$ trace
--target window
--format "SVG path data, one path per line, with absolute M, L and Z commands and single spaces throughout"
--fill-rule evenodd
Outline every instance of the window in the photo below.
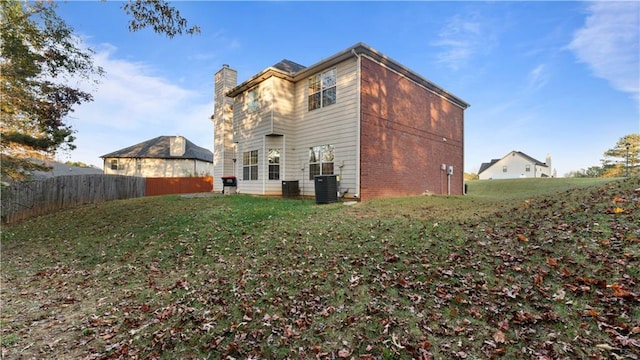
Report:
M 527 164 L 525 166 L 525 172 L 530 172 L 531 170 L 530 166 L 531 165 Z
M 334 68 L 319 74 L 317 74 L 309 78 L 309 84 L 308 107 L 309 111 L 330 105 L 336 103 L 336 68 Z
M 502 170 L 504 174 L 505 173 L 507 172 L 507 166 L 503 166 Z
M 252 113 L 257 111 L 259 107 L 259 96 L 258 87 L 255 87 L 247 92 L 247 108 L 248 112 Z
M 281 149 L 269 149 L 268 152 L 268 180 L 280 180 L 280 155 Z
M 111 170 L 118 170 L 118 160 L 116 159 L 112 159 L 110 163 L 110 166 Z
M 252 151 L 244 152 L 243 155 L 243 180 L 258 180 L 258 153 L 257 149 Z
M 334 173 L 334 145 L 326 145 L 322 146 L 311 147 L 309 150 L 309 180 L 313 180 L 315 175 L 329 175 Z

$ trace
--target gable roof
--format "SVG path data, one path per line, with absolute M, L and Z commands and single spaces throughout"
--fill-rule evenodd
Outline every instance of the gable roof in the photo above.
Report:
M 548 164 L 547 164 L 536 159 L 520 151 L 512 151 L 500 159 L 493 159 L 488 163 L 482 163 L 479 170 L 478 174 L 479 174 L 486 170 L 501 160 L 513 154 L 516 154 L 522 157 L 526 160 L 534 164 L 534 165 L 548 167 Z
M 478 174 L 482 173 L 484 171 L 489 168 L 494 164 L 500 160 L 501 159 L 493 159 L 488 163 L 482 163 L 479 170 Z
M 356 56 L 365 56 L 393 70 L 415 82 L 429 91 L 438 95 L 446 99 L 455 105 L 463 109 L 467 109 L 470 105 L 463 100 L 411 70 L 369 46 L 360 42 L 351 47 L 324 59 L 308 67 L 303 66 L 288 60 L 284 60 L 275 65 L 264 70 L 230 90 L 226 95 L 230 97 L 234 97 L 272 76 L 278 77 L 292 81 L 298 81 L 312 75 L 316 72 L 328 67 L 335 65 L 349 58 Z
M 171 155 L 170 151 L 171 147 L 171 139 L 177 136 L 160 136 L 132 146 L 127 147 L 101 156 L 101 158 L 145 158 L 168 159 L 195 159 L 213 163 L 213 153 L 209 150 L 198 146 L 185 138 L 185 153 L 179 156 Z

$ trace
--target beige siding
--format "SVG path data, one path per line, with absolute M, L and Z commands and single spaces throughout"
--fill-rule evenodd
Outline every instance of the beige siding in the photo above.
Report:
M 314 195 L 314 180 L 309 180 L 308 169 L 309 147 L 330 144 L 335 145 L 335 155 L 334 170 L 337 175 L 341 175 L 341 187 L 344 191 L 347 187 L 352 195 L 356 190 L 357 134 L 358 126 L 357 59 L 354 57 L 336 65 L 337 74 L 336 103 L 329 106 L 311 111 L 308 110 L 308 79 L 302 79 L 296 84 L 295 111 L 297 122 L 297 136 L 293 145 L 296 150 L 293 155 L 298 162 L 294 169 L 298 169 L 301 190 L 304 189 L 305 195 Z M 304 177 L 299 169 L 305 168 Z M 329 68 L 319 70 L 324 71 Z
M 259 99 L 259 105 L 256 111 L 249 111 L 248 102 L 248 97 L 246 93 L 241 94 L 235 98 L 234 106 L 233 137 L 235 142 L 237 142 L 237 166 L 236 175 L 238 179 L 238 191 L 242 193 L 257 194 L 265 194 L 265 177 L 266 177 L 264 160 L 266 155 L 265 148 L 265 136 L 272 133 L 272 92 L 271 94 L 272 79 L 268 79 L 258 85 Z M 254 150 L 258 150 L 258 180 L 243 180 L 243 153 Z
M 287 80 L 276 78 L 271 78 L 271 92 L 273 100 L 273 132 L 276 134 L 284 134 L 293 135 L 295 132 L 295 104 L 294 100 L 295 90 L 295 84 Z
M 300 180 L 301 176 L 300 168 L 298 169 L 299 160 L 295 155 L 295 146 L 297 130 L 296 127 L 297 123 L 295 119 L 295 98 L 296 84 L 289 81 L 281 79 L 274 79 L 274 133 L 283 135 L 282 139 L 278 139 L 281 142 L 283 151 L 281 155 L 281 170 L 279 188 L 275 189 L 275 184 L 270 184 L 270 191 L 282 191 L 281 183 L 282 180 Z
M 249 113 L 247 91 L 239 95 L 234 99 L 233 139 L 237 144 L 237 164 L 238 190 L 243 193 L 258 194 L 281 194 L 281 180 L 299 180 L 301 189 L 307 195 L 314 195 L 314 182 L 308 179 L 308 160 L 310 147 L 331 144 L 335 146 L 335 174 L 341 175 L 341 184 L 343 189 L 349 188 L 352 195 L 356 190 L 357 132 L 358 124 L 357 60 L 352 58 L 337 65 L 337 99 L 335 104 L 308 112 L 307 78 L 301 79 L 295 84 L 283 79 L 272 77 L 259 84 L 259 109 Z M 243 152 L 258 150 L 258 180 L 243 180 Z M 280 176 L 278 181 L 268 179 L 268 167 L 267 150 L 273 147 L 282 148 Z
M 118 170 L 111 170 L 111 162 L 112 158 L 104 158 L 104 174 L 146 177 L 181 177 L 204 176 L 210 176 L 213 170 L 211 163 L 198 160 L 188 159 L 150 159 L 118 158 Z

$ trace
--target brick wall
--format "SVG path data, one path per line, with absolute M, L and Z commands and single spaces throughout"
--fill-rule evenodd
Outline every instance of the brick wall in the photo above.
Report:
M 462 194 L 463 190 L 463 110 L 441 97 L 430 92 L 408 79 L 363 56 L 361 72 L 361 179 L 360 196 L 362 200 L 374 198 L 415 195 L 427 192 L 438 194 L 447 194 L 447 173 L 441 170 L 441 164 L 452 165 L 455 171 L 450 179 L 452 196 Z

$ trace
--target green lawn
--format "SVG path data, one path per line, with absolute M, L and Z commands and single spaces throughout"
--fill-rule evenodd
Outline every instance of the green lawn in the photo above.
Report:
M 610 178 L 527 178 L 523 179 L 509 179 L 487 180 L 479 180 L 467 181 L 468 187 L 468 194 L 473 196 L 507 200 L 510 199 L 534 196 L 541 194 L 547 194 L 553 192 L 564 191 L 580 187 L 587 187 L 593 185 L 602 184 L 607 182 L 617 180 Z
M 370 201 L 350 206 L 340 204 L 318 205 L 313 201 L 239 195 L 203 197 L 162 196 L 91 205 L 51 214 L 1 229 L 2 351 L 6 358 L 111 358 L 410 359 L 500 358 L 511 359 L 582 359 L 639 358 L 640 354 L 640 189 L 640 177 L 625 180 L 579 179 L 490 180 L 469 182 L 467 196 L 425 196 Z

